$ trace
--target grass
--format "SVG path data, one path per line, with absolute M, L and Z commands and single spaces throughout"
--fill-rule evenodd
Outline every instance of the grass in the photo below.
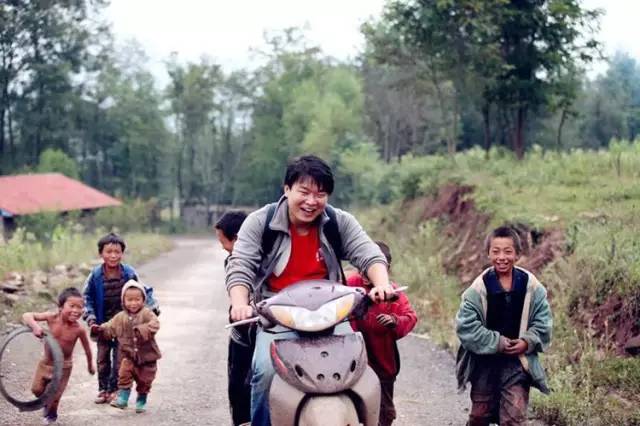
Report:
M 0 243 L 0 277 L 4 277 L 8 273 L 14 271 L 23 273 L 38 270 L 48 270 L 59 264 L 76 264 L 85 263 L 98 259 L 97 246 L 97 241 L 105 232 L 99 230 L 93 233 L 87 234 L 72 226 L 62 226 L 55 229 L 51 240 L 47 242 L 39 241 L 23 229 L 18 229 L 11 239 L 4 244 Z M 149 233 L 133 232 L 124 235 L 127 243 L 126 261 L 135 264 L 155 256 L 171 247 L 171 241 L 165 236 Z
M 614 354 L 612 341 L 606 336 L 596 336 L 575 319 L 585 310 L 596 310 L 612 296 L 624 299 L 623 311 L 640 319 L 640 142 L 631 143 L 614 141 L 609 151 L 574 151 L 565 153 L 545 152 L 535 147 L 520 163 L 509 154 L 494 149 L 488 162 L 480 149 L 457 154 L 452 158 L 417 157 L 403 159 L 397 185 L 407 196 L 433 195 L 443 183 L 454 182 L 473 186 L 475 191 L 471 195 L 479 209 L 491 216 L 491 227 L 507 222 L 522 222 L 536 229 L 562 229 L 566 237 L 566 253 L 547 267 L 539 276 L 550 292 L 554 319 L 554 338 L 551 350 L 542 356 L 553 391 L 549 397 L 533 392 L 532 407 L 540 418 L 554 425 L 640 425 L 640 360 L 632 358 L 619 358 Z M 394 256 L 392 274 L 396 280 L 410 285 L 411 301 L 420 312 L 422 330 L 428 332 L 437 343 L 453 351 L 457 345 L 453 322 L 462 288 L 458 278 L 447 275 L 442 266 L 442 258 L 456 249 L 440 233 L 438 220 L 418 224 L 396 204 L 360 212 L 358 216 L 373 236 L 390 243 Z

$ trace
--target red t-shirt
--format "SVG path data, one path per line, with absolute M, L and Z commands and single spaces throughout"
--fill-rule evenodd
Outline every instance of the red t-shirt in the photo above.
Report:
M 305 235 L 298 234 L 294 226 L 290 225 L 291 243 L 291 251 L 288 263 L 283 271 L 279 276 L 271 275 L 269 282 L 269 289 L 275 292 L 279 291 L 290 285 L 302 280 L 323 279 L 327 277 L 327 268 L 322 253 L 318 227 L 313 228 Z

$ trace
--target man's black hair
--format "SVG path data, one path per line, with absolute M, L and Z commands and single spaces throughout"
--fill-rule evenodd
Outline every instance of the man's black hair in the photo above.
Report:
M 334 187 L 334 177 L 330 166 L 322 159 L 314 155 L 305 155 L 292 160 L 287 167 L 284 182 L 285 185 L 291 188 L 294 183 L 306 180 L 308 178 L 317 184 L 320 191 L 323 191 L 330 195 L 333 191 Z
M 103 250 L 105 245 L 110 244 L 119 244 L 121 247 L 123 253 L 126 249 L 126 245 L 124 239 L 115 233 L 111 232 L 100 239 L 97 244 L 98 245 L 99 253 L 101 254 Z
M 238 232 L 242 224 L 247 216 L 245 212 L 241 211 L 228 211 L 218 220 L 214 226 L 214 228 L 220 230 L 227 239 L 231 241 L 236 240 Z
M 68 298 L 73 297 L 77 297 L 82 299 L 83 297 L 82 295 L 78 289 L 74 287 L 70 287 L 65 289 L 59 294 L 58 299 L 58 305 L 61 309 L 62 308 L 66 302 Z
M 511 238 L 513 242 L 515 251 L 517 255 L 520 255 L 522 251 L 522 245 L 521 240 L 519 235 L 515 229 L 509 226 L 500 226 L 492 231 L 485 240 L 485 252 L 488 253 L 491 245 L 491 241 L 495 238 Z

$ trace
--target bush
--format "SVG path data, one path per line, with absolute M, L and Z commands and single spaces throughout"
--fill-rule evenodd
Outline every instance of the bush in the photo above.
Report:
M 148 230 L 159 224 L 158 201 L 154 199 L 146 201 L 135 199 L 127 202 L 123 205 L 118 207 L 112 207 L 98 210 L 95 216 L 95 225 L 110 231 L 125 232 L 135 230 Z
M 37 172 L 42 173 L 60 173 L 68 177 L 75 179 L 79 179 L 78 165 L 75 161 L 61 150 L 53 149 L 46 149 L 40 154 L 39 161 L 37 168 Z

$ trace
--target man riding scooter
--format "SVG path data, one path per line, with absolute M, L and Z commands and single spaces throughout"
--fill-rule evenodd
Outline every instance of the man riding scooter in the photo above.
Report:
M 303 280 L 326 279 L 333 281 L 344 281 L 340 260 L 349 260 L 358 270 L 365 271 L 374 287 L 369 296 L 378 302 L 392 297 L 394 291 L 389 282 L 386 260 L 379 248 L 368 236 L 352 215 L 328 205 L 328 199 L 334 188 L 334 181 L 331 169 L 323 160 L 315 156 L 307 155 L 296 159 L 287 166 L 284 182 L 284 196 L 276 203 L 268 205 L 249 215 L 240 230 L 236 244 L 227 266 L 226 284 L 230 296 L 232 321 L 244 320 L 253 316 L 253 310 L 249 303 L 252 296 L 255 302 L 270 297 L 292 284 Z M 268 399 L 268 391 L 275 372 L 271 363 L 269 349 L 272 341 L 293 337 L 285 333 L 275 334 L 260 330 L 257 336 L 252 368 L 251 422 L 253 426 L 271 426 Z M 335 328 L 334 334 L 351 334 L 349 323 L 342 323 Z

